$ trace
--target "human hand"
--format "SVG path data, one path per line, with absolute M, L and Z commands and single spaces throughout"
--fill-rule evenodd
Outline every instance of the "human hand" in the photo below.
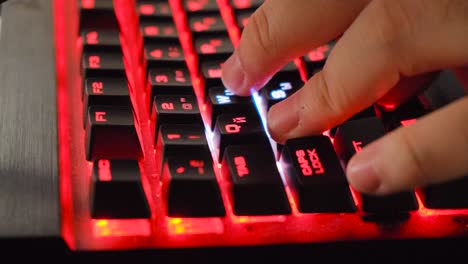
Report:
M 223 81 L 226 87 L 238 95 L 248 95 L 251 91 L 260 89 L 283 65 L 317 47 L 339 37 L 322 70 L 314 75 L 299 91 L 270 109 L 267 122 L 270 135 L 278 142 L 283 143 L 286 139 L 321 133 L 341 123 L 377 101 L 403 100 L 420 91 L 407 84 L 422 82 L 435 71 L 446 68 L 454 69 L 467 82 L 468 76 L 468 1 L 464 0 L 290 0 L 267 0 L 252 16 L 244 29 L 239 46 L 223 66 Z M 346 169 L 348 181 L 358 192 L 374 194 L 387 194 L 445 181 L 468 175 L 468 99 L 466 96 L 442 108 L 427 115 L 410 126 L 397 129 L 368 145 L 351 159 Z

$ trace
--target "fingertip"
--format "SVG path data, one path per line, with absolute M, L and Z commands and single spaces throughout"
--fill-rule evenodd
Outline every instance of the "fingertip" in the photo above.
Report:
M 250 89 L 247 87 L 245 87 L 245 73 L 240 62 L 239 55 L 238 57 L 237 52 L 234 52 L 226 61 L 221 67 L 222 73 L 221 80 L 225 88 L 226 88 L 235 94 L 242 96 L 246 96 L 250 94 Z
M 284 143 L 291 131 L 297 126 L 299 119 L 298 115 L 293 111 L 291 110 L 295 108 L 291 106 L 291 100 L 286 100 L 276 104 L 272 106 L 268 112 L 267 117 L 267 125 L 270 136 L 278 143 Z
M 348 163 L 346 170 L 346 175 L 349 183 L 354 189 L 360 193 L 371 194 L 377 194 L 381 188 L 381 182 L 378 174 L 375 168 L 376 158 L 378 154 L 374 153 L 373 149 L 363 149 L 363 151 L 358 153 L 354 155 Z

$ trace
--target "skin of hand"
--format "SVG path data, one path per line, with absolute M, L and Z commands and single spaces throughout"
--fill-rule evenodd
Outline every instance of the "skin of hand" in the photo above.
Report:
M 463 0 L 267 0 L 252 15 L 233 54 L 224 64 L 222 70 L 222 79 L 225 86 L 237 95 L 248 95 L 253 91 L 260 89 L 272 76 L 288 62 L 334 39 L 338 40 L 321 71 L 313 75 L 301 89 L 290 97 L 272 107 L 268 113 L 267 122 L 270 135 L 279 143 L 284 143 L 287 139 L 321 133 L 343 122 L 356 113 L 379 101 L 402 100 L 416 93 L 418 89 L 407 84 L 420 82 L 432 73 L 442 69 L 453 69 L 461 79 L 461 83 L 468 84 L 468 1 Z M 353 156 L 346 168 L 347 179 L 353 188 L 362 193 L 382 195 L 408 190 L 461 177 L 468 175 L 468 97 L 464 96 L 448 105 L 426 115 L 410 126 L 398 128 L 363 148 L 361 152 Z

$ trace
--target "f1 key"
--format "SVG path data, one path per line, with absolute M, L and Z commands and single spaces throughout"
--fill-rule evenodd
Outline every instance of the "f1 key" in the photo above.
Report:
M 168 215 L 172 217 L 217 217 L 225 215 L 225 210 L 220 191 L 213 168 L 213 162 L 210 152 L 208 150 L 197 153 L 187 153 L 184 155 L 170 156 L 166 159 L 162 176 L 162 187 L 167 199 L 167 205 Z
M 330 140 L 327 136 L 311 136 L 301 138 L 291 139 L 286 142 L 283 149 L 280 161 L 284 170 L 287 179 L 294 192 L 296 202 L 300 212 L 306 213 L 323 212 L 354 212 L 356 208 L 343 170 Z
M 134 159 L 138 158 L 142 155 L 142 151 L 140 143 L 134 123 L 133 113 L 131 107 L 115 106 L 90 106 L 88 112 L 85 137 L 86 139 L 86 157 L 88 161 L 99 159 L 123 159 L 130 158 Z
M 93 164 L 93 170 L 91 192 L 91 218 L 114 218 L 118 219 L 127 218 L 149 218 L 151 214 L 145 193 L 142 185 L 139 166 L 137 160 L 116 160 L 98 159 Z
M 233 206 L 234 214 L 239 215 L 265 215 L 290 214 L 291 210 L 283 184 L 276 163 L 271 147 L 268 145 L 260 145 L 252 144 L 250 145 L 233 145 L 226 148 L 225 154 L 222 163 L 222 173 L 226 180 L 231 183 L 231 188 L 230 193 Z

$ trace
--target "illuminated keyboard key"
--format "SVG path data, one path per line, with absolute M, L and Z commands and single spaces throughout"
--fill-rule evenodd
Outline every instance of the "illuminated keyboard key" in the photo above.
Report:
M 278 81 L 271 81 L 266 84 L 260 91 L 260 95 L 262 99 L 262 107 L 268 110 L 275 104 L 285 99 L 293 94 L 301 88 L 305 84 L 299 79 L 288 81 L 284 80 Z
M 192 34 L 207 33 L 216 33 L 220 32 L 223 33 L 227 31 L 227 28 L 219 12 L 214 12 L 212 13 L 192 13 L 188 15 L 188 23 L 190 30 Z
M 208 60 L 206 61 L 202 61 L 200 64 L 200 74 L 203 79 L 203 83 L 204 87 L 202 95 L 205 99 L 208 94 L 210 88 L 217 86 L 223 86 L 221 79 L 221 66 L 224 62 L 224 60 Z
M 222 172 L 224 177 L 231 183 L 230 192 L 231 198 L 233 205 L 234 214 L 239 215 L 265 215 L 290 214 L 291 210 L 281 178 L 270 146 L 266 144 L 259 145 L 255 144 L 249 145 L 232 145 L 227 147 L 225 153 L 222 163 Z
M 222 114 L 217 117 L 214 130 L 213 141 L 214 146 L 217 152 L 217 157 L 219 162 L 222 160 L 225 148 L 230 145 L 257 144 L 264 144 L 268 145 L 269 141 L 259 117 L 257 113 L 246 112 L 242 114 Z
M 175 43 L 159 41 L 149 41 L 144 45 L 145 55 L 147 62 L 147 66 L 151 68 L 151 67 L 155 67 L 174 66 L 186 67 L 185 57 L 182 48 L 179 43 Z
M 109 50 L 116 51 L 121 51 L 121 47 L 119 35 L 119 32 L 115 30 L 105 30 L 99 29 L 95 30 L 91 29 L 87 29 L 82 31 L 81 35 L 83 43 L 83 50 L 86 51 Z
M 216 121 L 218 116 L 224 113 L 231 114 L 240 114 L 248 112 L 251 112 L 255 114 L 256 110 L 251 96 L 237 96 L 228 90 L 223 87 L 218 86 L 210 88 L 208 95 L 209 100 L 207 104 L 207 110 L 208 116 L 211 121 L 209 122 L 211 129 L 214 129 Z
M 156 20 L 158 21 L 141 21 L 140 26 L 140 30 L 143 36 L 145 42 L 152 40 L 164 40 L 177 41 L 179 40 L 178 35 L 177 29 L 173 21 L 162 21 Z
M 210 154 L 208 150 L 197 153 L 187 153 L 184 155 L 170 156 L 166 159 L 162 176 L 162 182 L 163 192 L 166 193 L 168 215 L 172 217 L 206 217 L 225 216 L 225 211 L 219 187 L 213 169 L 213 162 Z
M 156 152 L 156 163 L 160 168 L 164 159 L 172 155 L 178 156 L 182 156 L 188 153 L 202 153 L 209 150 L 209 148 L 203 124 L 161 124 L 157 137 Z
M 354 212 L 356 208 L 343 170 L 329 138 L 325 136 L 312 136 L 308 137 L 291 139 L 286 142 L 282 151 L 280 162 L 291 187 L 300 212 L 308 213 L 321 212 Z
M 84 52 L 82 58 L 82 75 L 84 78 L 93 77 L 100 77 L 104 76 L 109 77 L 126 77 L 125 67 L 124 67 L 122 54 L 123 53 L 119 52 L 97 51 L 95 52 Z
M 153 19 L 155 20 L 168 19 L 172 20 L 173 15 L 172 14 L 171 8 L 168 2 L 166 1 L 138 1 L 136 5 L 137 11 L 138 14 L 141 20 Z
M 159 127 L 163 124 L 202 124 L 202 119 L 198 105 L 196 96 L 190 95 L 160 95 L 155 97 L 153 104 L 151 118 L 152 131 L 156 137 L 158 135 Z M 155 142 L 157 140 L 155 137 Z
M 236 18 L 236 23 L 241 32 L 242 32 L 251 16 L 252 15 L 254 10 L 248 9 L 241 9 L 239 10 L 234 10 L 235 20 Z
M 228 58 L 233 52 L 234 48 L 231 41 L 229 36 L 226 31 L 226 33 L 221 33 L 204 35 L 194 36 L 194 42 L 195 50 L 198 55 L 199 60 L 202 61 L 213 59 L 219 59 L 224 60 Z
M 149 218 L 151 214 L 147 199 L 142 185 L 139 166 L 137 160 L 114 160 L 100 159 L 93 162 L 93 170 L 91 190 L 91 218 L 98 218 L 110 219 L 114 218 L 118 219 L 127 218 Z
M 210 12 L 219 11 L 219 8 L 217 4 L 217 0 L 184 0 L 183 5 L 185 9 L 188 13 L 197 12 L 197 13 Z
M 98 159 L 126 159 L 130 158 L 135 159 L 141 157 L 142 151 L 139 139 L 136 131 L 132 109 L 129 107 L 103 106 L 91 106 L 88 111 L 85 136 L 86 148 L 86 158 L 90 161 Z
M 123 78 L 102 78 L 96 77 L 94 78 L 89 78 L 85 80 L 84 95 L 84 114 L 83 119 L 84 127 L 86 124 L 86 119 L 89 107 L 94 106 L 105 105 L 122 106 L 131 107 L 131 101 L 128 89 L 127 79 Z
M 344 162 L 346 164 L 354 154 L 358 152 L 367 145 L 377 139 L 385 135 L 384 125 L 380 119 L 375 117 L 369 117 L 371 118 L 358 119 L 346 122 L 339 126 L 334 137 L 334 143 L 335 149 L 339 156 Z M 417 209 L 416 198 L 414 192 L 404 192 L 396 194 L 383 196 L 374 196 L 362 194 L 360 196 L 362 211 L 368 213 L 390 214 L 409 211 Z
M 151 91 L 147 92 L 150 94 L 150 100 L 152 101 L 156 95 L 194 95 L 195 93 L 192 84 L 190 75 L 186 66 L 174 67 L 167 67 L 161 66 L 159 67 L 154 67 L 149 69 L 148 75 L 148 79 L 150 86 Z

